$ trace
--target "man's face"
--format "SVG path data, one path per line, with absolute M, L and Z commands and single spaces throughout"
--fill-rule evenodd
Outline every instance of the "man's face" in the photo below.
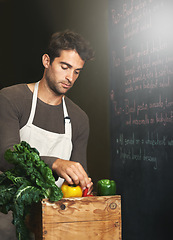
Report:
M 60 57 L 56 57 L 52 63 L 51 65 L 50 62 L 46 68 L 45 66 L 45 78 L 49 87 L 56 95 L 60 95 L 64 94 L 71 88 L 78 77 L 80 72 L 84 66 L 84 62 L 79 55 L 75 50 L 62 50 L 61 53 Z

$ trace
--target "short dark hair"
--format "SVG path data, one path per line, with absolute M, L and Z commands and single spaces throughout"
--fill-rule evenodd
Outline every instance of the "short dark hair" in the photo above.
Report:
M 62 32 L 57 32 L 53 34 L 52 35 L 48 46 L 47 53 L 48 54 L 50 58 L 50 60 L 51 64 L 56 57 L 60 57 L 61 51 L 62 50 L 76 50 L 79 55 L 82 59 L 82 60 L 86 61 L 90 60 L 94 58 L 94 53 L 89 44 L 81 35 L 75 32 L 68 30 L 66 30 Z

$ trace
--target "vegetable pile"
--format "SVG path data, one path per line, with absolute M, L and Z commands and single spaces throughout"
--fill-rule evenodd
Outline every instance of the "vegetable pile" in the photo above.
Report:
M 41 200 L 45 198 L 51 201 L 56 201 L 60 200 L 63 196 L 61 189 L 56 186 L 54 177 L 53 177 L 51 169 L 48 166 L 40 157 L 37 149 L 33 148 L 26 142 L 23 141 L 19 144 L 14 145 L 14 150 L 8 149 L 5 153 L 5 158 L 8 162 L 13 164 L 14 168 L 6 171 L 0 175 L 0 212 L 7 214 L 11 210 L 13 214 L 13 223 L 16 227 L 16 235 L 19 240 L 28 240 L 30 235 L 28 230 L 25 224 L 25 219 L 26 215 L 30 213 L 31 206 L 33 203 L 37 203 Z

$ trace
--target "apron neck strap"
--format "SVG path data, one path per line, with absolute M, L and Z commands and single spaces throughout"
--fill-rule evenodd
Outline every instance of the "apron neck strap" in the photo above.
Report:
M 28 123 L 31 124 L 32 123 L 34 118 L 35 112 L 37 101 L 38 90 L 39 82 L 36 82 L 35 85 L 33 94 L 32 103 L 31 111 L 30 116 L 28 120 Z
M 64 119 L 68 118 L 69 117 L 68 114 L 65 102 L 65 98 L 64 100 L 65 97 L 63 95 L 62 99 L 63 107 L 64 115 Z
M 62 99 L 63 103 L 63 107 L 64 115 L 65 129 L 65 134 L 69 135 L 70 139 L 72 134 L 70 133 L 72 132 L 71 121 L 67 111 L 67 108 L 65 102 L 64 97 L 64 95 Z

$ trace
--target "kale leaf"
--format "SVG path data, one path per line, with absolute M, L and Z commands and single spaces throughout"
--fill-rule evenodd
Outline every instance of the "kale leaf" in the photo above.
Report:
M 9 149 L 6 151 L 4 156 L 6 160 L 14 165 L 14 168 L 6 171 L 0 175 L 0 211 L 5 214 L 12 210 L 13 216 L 13 223 L 16 227 L 16 235 L 19 240 L 30 240 L 29 231 L 25 224 L 25 218 L 27 214 L 29 214 L 31 207 L 33 203 L 37 203 L 45 198 L 51 201 L 56 201 L 60 200 L 63 196 L 61 189 L 57 187 L 51 170 L 47 164 L 40 158 L 39 153 L 37 149 L 33 148 L 26 142 L 22 141 L 21 143 L 13 146 L 13 150 Z

